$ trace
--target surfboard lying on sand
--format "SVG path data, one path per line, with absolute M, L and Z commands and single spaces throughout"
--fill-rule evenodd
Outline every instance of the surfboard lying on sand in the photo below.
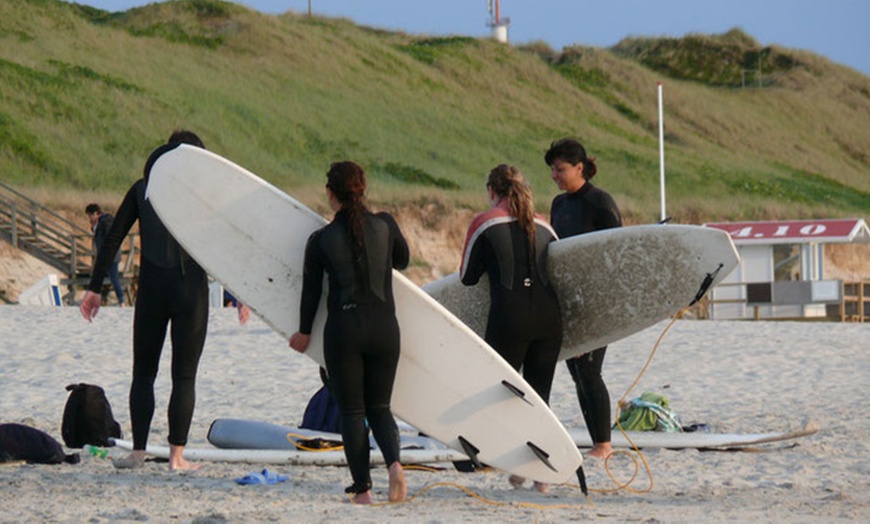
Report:
M 189 460 L 217 462 L 235 462 L 273 464 L 282 464 L 298 466 L 339 466 L 346 465 L 346 459 L 343 451 L 307 451 L 283 449 L 272 450 L 268 449 L 231 449 L 186 447 L 182 455 Z M 457 451 L 447 448 L 438 450 L 432 449 L 415 449 L 402 451 L 402 463 L 407 464 L 432 464 L 468 460 L 467 456 Z M 159 458 L 168 459 L 170 450 L 168 446 L 147 445 L 146 454 Z M 114 439 L 114 445 L 121 449 L 129 451 L 133 449 L 133 441 Z M 384 465 L 383 456 L 379 453 L 371 453 L 370 460 L 372 465 Z
M 624 432 L 614 429 L 612 433 L 612 446 L 617 448 L 716 449 L 741 448 L 797 439 L 815 434 L 820 429 L 814 422 L 806 422 L 800 429 L 790 431 L 744 434 L 736 433 L 680 432 L 630 431 Z M 259 421 L 240 419 L 217 419 L 212 423 L 208 436 L 209 443 L 219 448 L 232 449 L 255 449 L 296 450 L 298 443 L 317 438 L 330 441 L 341 442 L 341 435 L 337 434 L 284 426 Z M 403 458 L 406 451 L 415 449 L 435 451 L 446 448 L 443 444 L 433 439 L 413 434 L 403 433 L 401 437 Z M 593 444 L 586 427 L 567 429 L 577 447 L 590 448 Z M 372 438 L 372 449 L 376 449 L 377 445 Z
M 559 359 L 565 359 L 582 354 L 629 336 L 672 316 L 724 279 L 738 265 L 739 257 L 729 234 L 714 229 L 688 225 L 640 225 L 606 230 L 562 239 L 549 245 L 548 272 L 559 297 L 563 324 L 563 344 Z M 457 272 L 425 285 L 423 289 L 480 335 L 484 334 L 489 308 L 489 282 L 483 278 L 478 286 L 463 286 Z
M 401 353 L 392 400 L 393 410 L 400 418 L 474 460 L 539 482 L 560 483 L 574 476 L 583 459 L 564 427 L 524 379 L 474 332 L 399 272 L 393 272 L 394 295 L 401 332 Z M 187 252 L 197 260 L 206 271 L 286 339 L 298 329 L 304 251 L 309 234 L 326 224 L 325 219 L 252 173 L 211 152 L 184 144 L 162 155 L 153 165 L 146 194 L 164 224 Z M 322 335 L 326 314 L 324 298 L 312 332 L 311 344 L 306 354 L 323 366 Z
M 709 433 L 700 431 L 686 432 L 627 431 L 623 433 L 614 428 L 611 436 L 613 448 L 631 448 L 635 446 L 639 448 L 693 449 L 715 449 L 742 448 L 796 439 L 812 435 L 818 432 L 819 428 L 814 422 L 807 422 L 800 429 L 784 432 L 773 432 L 746 434 L 734 433 Z M 569 433 L 579 447 L 592 447 L 593 444 L 586 428 L 570 428 Z
M 306 445 L 306 441 L 317 439 L 333 442 L 343 442 L 340 434 L 286 426 L 260 421 L 241 419 L 221 418 L 213 421 L 209 429 L 207 440 L 217 448 L 228 449 L 269 449 L 296 450 Z M 434 439 L 421 436 L 415 430 L 413 434 L 408 432 L 400 433 L 400 446 L 402 450 L 438 450 L 442 451 L 449 449 L 446 445 Z M 375 439 L 370 435 L 370 449 L 379 449 Z
M 612 446 L 617 449 L 633 448 L 648 449 L 660 448 L 677 450 L 684 449 L 738 450 L 797 439 L 815 434 L 820 429 L 815 424 L 810 423 L 795 431 L 748 434 L 711 433 L 696 432 L 688 433 L 638 432 L 612 432 Z M 296 447 L 272 449 L 268 446 L 283 446 L 287 441 L 286 432 L 279 441 L 269 444 L 260 436 L 237 434 L 232 437 L 233 446 L 240 445 L 248 438 L 252 445 L 261 445 L 267 447 L 247 449 L 231 447 L 223 448 L 185 448 L 184 457 L 190 460 L 296 465 L 301 466 L 334 466 L 347 465 L 343 451 L 299 451 Z M 469 460 L 465 454 L 444 447 L 438 442 L 428 438 L 403 436 L 402 462 L 408 464 L 427 464 L 448 463 Z M 569 432 L 579 447 L 591 447 L 592 443 L 586 428 L 571 428 Z M 321 432 L 311 432 L 298 428 L 282 428 L 289 432 L 327 440 L 341 440 L 341 435 Z M 169 447 L 148 445 L 147 454 L 161 458 L 169 458 Z M 132 442 L 115 438 L 114 444 L 124 450 L 132 450 Z M 372 465 L 383 464 L 382 454 L 374 452 L 370 455 Z M 416 445 L 430 446 L 419 450 Z M 221 438 L 226 439 L 230 436 L 224 434 Z

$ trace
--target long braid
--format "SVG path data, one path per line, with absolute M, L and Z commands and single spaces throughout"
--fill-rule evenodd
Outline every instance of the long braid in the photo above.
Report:
M 365 213 L 367 209 L 364 198 L 366 187 L 365 173 L 359 165 L 350 161 L 332 163 L 327 175 L 328 185 L 339 202 L 348 214 L 354 256 L 357 261 L 364 259 L 365 251 L 365 238 L 363 228 Z

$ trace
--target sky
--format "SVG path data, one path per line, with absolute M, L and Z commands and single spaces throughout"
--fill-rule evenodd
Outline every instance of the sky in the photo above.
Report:
M 501 17 L 510 19 L 508 37 L 513 45 L 542 40 L 556 50 L 573 44 L 607 48 L 628 36 L 679 37 L 690 33 L 721 34 L 735 27 L 743 30 L 761 44 L 808 50 L 870 76 L 870 1 L 865 0 L 500 0 Z M 291 11 L 305 14 L 310 9 L 316 15 L 347 18 L 362 25 L 416 34 L 484 37 L 491 34 L 489 5 L 497 0 L 306 0 L 235 0 L 235 2 L 268 14 L 279 14 Z M 79 3 L 110 11 L 120 11 L 154 2 L 151 0 L 74 0 Z

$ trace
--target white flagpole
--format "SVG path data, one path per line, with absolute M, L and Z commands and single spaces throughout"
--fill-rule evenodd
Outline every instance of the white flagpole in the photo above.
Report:
M 665 188 L 665 174 L 664 151 L 664 136 L 663 113 L 663 97 L 662 93 L 663 89 L 662 83 L 658 81 L 658 107 L 659 129 L 659 139 L 660 169 L 660 197 L 661 207 L 660 220 L 663 221 L 667 218 L 666 211 Z

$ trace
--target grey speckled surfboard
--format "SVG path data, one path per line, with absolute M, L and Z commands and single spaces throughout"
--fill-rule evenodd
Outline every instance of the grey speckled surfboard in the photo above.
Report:
M 692 225 L 639 225 L 606 230 L 559 240 L 550 245 L 548 263 L 549 274 L 559 296 L 563 323 L 563 344 L 559 359 L 577 356 L 629 336 L 672 316 L 691 303 L 695 298 L 720 282 L 738 265 L 739 258 L 731 238 L 724 231 Z M 484 334 L 489 308 L 489 284 L 484 277 L 477 286 L 468 287 L 461 284 L 458 272 L 423 286 L 423 289 L 480 335 Z

